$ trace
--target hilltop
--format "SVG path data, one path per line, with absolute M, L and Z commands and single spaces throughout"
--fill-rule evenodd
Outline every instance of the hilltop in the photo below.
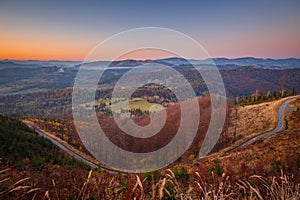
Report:
M 66 164 L 65 160 L 69 159 L 67 155 L 61 157 L 62 161 L 56 162 L 46 159 L 41 167 L 36 167 L 32 162 L 31 156 L 26 160 L 27 153 L 29 156 L 32 148 L 26 150 L 21 154 L 17 153 L 21 158 L 23 165 L 21 169 L 10 160 L 8 154 L 2 154 L 0 180 L 4 182 L 0 189 L 0 198 L 7 194 L 1 192 L 22 186 L 26 189 L 17 189 L 11 192 L 16 197 L 25 195 L 24 191 L 28 192 L 26 196 L 35 196 L 39 198 L 73 198 L 130 199 L 134 198 L 151 199 L 160 198 L 164 199 L 175 198 L 202 198 L 206 199 L 213 198 L 237 199 L 251 196 L 255 199 L 259 199 L 261 195 L 265 198 L 275 198 L 283 195 L 287 199 L 299 198 L 299 191 L 300 143 L 298 136 L 300 132 L 300 105 L 299 100 L 291 104 L 293 111 L 286 116 L 288 126 L 284 130 L 260 140 L 244 148 L 227 154 L 226 149 L 216 152 L 205 158 L 190 157 L 183 162 L 176 162 L 167 169 L 145 174 L 112 174 L 108 172 L 96 170 L 90 171 L 81 167 Z M 273 128 L 275 124 L 272 117 L 281 100 L 275 102 L 239 107 L 240 116 L 249 116 L 253 120 L 262 121 L 262 125 L 269 122 L 269 126 L 258 125 L 257 129 L 249 128 L 256 122 L 246 123 L 239 127 L 237 141 L 239 141 L 253 133 L 257 134 Z M 1 136 L 8 137 L 15 132 L 29 139 L 21 139 L 18 146 L 22 148 L 22 144 L 31 138 L 39 138 L 22 124 L 14 119 L 1 117 Z M 52 146 L 49 142 L 39 139 L 47 147 L 40 146 L 41 155 L 47 155 L 47 152 L 54 152 L 58 149 Z M 5 181 L 8 176 L 11 181 Z M 36 146 L 39 142 L 33 142 Z M 14 139 L 18 137 L 12 135 Z M 17 180 L 21 182 L 16 184 Z

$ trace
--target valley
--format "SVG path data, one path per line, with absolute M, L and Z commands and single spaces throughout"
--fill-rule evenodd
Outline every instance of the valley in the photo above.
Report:
M 227 95 L 226 119 L 221 135 L 213 149 L 207 156 L 199 157 L 198 153 L 201 147 L 211 119 L 211 94 L 207 94 L 207 86 L 189 63 L 174 58 L 169 59 L 146 61 L 136 61 L 132 60 L 113 62 L 110 67 L 118 67 L 110 70 L 99 81 L 94 102 L 84 102 L 77 107 L 83 114 L 94 110 L 99 122 L 106 134 L 116 146 L 134 152 L 149 152 L 165 146 L 173 137 L 180 124 L 180 104 L 190 105 L 189 100 L 179 102 L 172 90 L 158 84 L 149 84 L 138 88 L 129 99 L 129 107 L 124 111 L 125 99 L 121 98 L 111 99 L 114 85 L 125 72 L 143 62 L 154 62 L 163 63 L 175 68 L 188 79 L 197 95 L 197 100 L 201 114 L 196 136 L 189 147 L 180 158 L 170 165 L 160 170 L 146 173 L 125 173 L 99 162 L 86 148 L 78 134 L 72 115 L 72 86 L 79 64 L 70 63 L 65 67 L 50 66 L 51 62 L 44 62 L 42 67 L 38 64 L 24 67 L 0 69 L 5 75 L 1 75 L 0 112 L 2 118 L 1 135 L 5 132 L 11 133 L 20 130 L 20 134 L 39 139 L 34 144 L 46 142 L 47 150 L 60 158 L 44 157 L 30 158 L 12 147 L 8 140 L 9 136 L 5 136 L 2 147 L 8 146 L 10 154 L 0 154 L 0 181 L 5 183 L 0 189 L 0 198 L 8 198 L 8 190 L 17 198 L 34 196 L 60 199 L 71 198 L 130 199 L 134 198 L 149 199 L 176 199 L 180 197 L 196 199 L 201 197 L 236 199 L 251 195 L 259 199 L 262 194 L 268 198 L 275 194 L 268 192 L 269 188 L 275 191 L 280 191 L 292 198 L 299 196 L 299 139 L 298 135 L 300 130 L 299 97 L 294 95 L 299 91 L 300 72 L 298 68 L 288 67 L 284 69 L 278 67 L 282 61 L 268 61 L 268 65 L 260 63 L 254 59 L 228 60 L 216 59 L 223 79 Z M 150 114 L 159 116 L 163 109 L 168 115 L 165 125 L 156 136 L 155 142 L 146 139 L 142 141 L 131 139 L 115 122 L 113 117 L 129 111 L 131 119 L 141 127 L 151 122 Z M 282 188 L 275 188 L 273 184 L 281 184 Z M 193 106 L 187 106 L 188 112 L 193 110 Z M 19 191 L 18 186 L 20 181 L 20 187 L 28 188 Z M 251 64 L 243 67 L 244 61 Z M 15 123 L 22 124 L 13 128 Z M 195 63 L 199 65 L 199 61 L 190 61 Z M 182 148 L 180 143 L 176 148 Z M 26 128 L 24 122 L 30 129 Z

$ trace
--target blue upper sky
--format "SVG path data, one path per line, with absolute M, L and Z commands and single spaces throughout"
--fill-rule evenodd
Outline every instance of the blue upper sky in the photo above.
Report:
M 235 57 L 248 56 L 281 58 L 286 57 L 300 57 L 300 1 L 210 1 L 158 1 L 154 0 L 108 1 L 82 1 L 78 2 L 72 1 L 32 1 L 1 0 L 0 5 L 0 25 L 1 37 L 0 58 L 31 59 L 82 59 L 90 49 L 109 36 L 128 29 L 149 26 L 163 27 L 177 30 L 192 37 L 205 47 L 210 55 L 214 57 Z

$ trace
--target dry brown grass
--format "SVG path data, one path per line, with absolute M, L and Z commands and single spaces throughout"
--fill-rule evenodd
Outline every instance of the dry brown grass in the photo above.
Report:
M 52 185 L 50 184 L 45 188 L 34 187 L 33 179 L 28 177 L 17 179 L 9 173 L 12 173 L 10 169 L 0 170 L 0 199 L 76 199 L 80 200 L 89 199 L 134 199 L 138 200 L 173 199 L 192 200 L 196 199 L 207 200 L 216 200 L 247 199 L 251 200 L 262 199 L 271 199 L 278 200 L 280 199 L 295 200 L 300 198 L 300 182 L 292 176 L 288 176 L 281 171 L 281 175 L 277 176 L 267 177 L 259 175 L 254 175 L 234 181 L 224 173 L 220 176 L 213 173 L 208 177 L 205 177 L 196 171 L 191 173 L 188 179 L 182 179 L 176 176 L 175 171 L 171 169 L 164 170 L 156 176 L 156 179 L 149 180 L 143 175 L 131 175 L 125 174 L 113 175 L 109 175 L 105 172 L 99 173 L 95 171 L 91 171 L 85 175 L 85 179 L 73 183 L 78 189 L 72 192 L 59 183 L 61 178 L 51 178 Z
M 278 114 L 278 110 L 280 106 L 284 101 L 294 97 L 288 97 L 276 101 L 264 103 L 253 105 L 243 106 L 239 106 L 231 109 L 229 116 L 229 121 L 230 121 L 228 129 L 228 134 L 232 136 L 236 128 L 236 135 L 237 139 L 241 139 L 240 142 L 253 137 L 262 133 L 273 130 L 276 127 L 278 119 L 277 118 Z M 235 120 L 237 116 L 237 121 Z M 236 108 L 237 110 L 237 115 L 236 112 Z
M 271 180 L 261 176 L 255 175 L 250 176 L 248 180 L 239 180 L 236 184 L 241 191 L 240 195 L 241 195 L 246 199 L 258 199 L 262 200 L 266 199 L 279 200 L 296 200 L 300 198 L 300 184 L 293 182 L 293 176 L 286 176 L 281 170 L 281 177 L 272 177 Z
M 296 107 L 300 108 L 300 97 L 298 98 L 294 101 L 289 104 L 291 105 L 289 106 Z
M 198 172 L 196 172 L 197 179 L 195 182 L 198 188 L 198 192 L 197 195 L 199 195 L 198 199 L 215 199 L 213 200 L 222 199 L 230 199 L 235 195 L 233 191 L 232 190 L 232 186 L 230 182 L 227 180 L 229 180 L 229 176 L 226 176 L 225 173 L 222 174 L 222 178 L 220 179 L 216 179 L 214 173 L 212 173 L 212 183 L 208 184 L 207 182 L 204 182 Z
M 0 199 L 26 199 L 30 198 L 34 199 L 37 193 L 41 188 L 34 187 L 32 186 L 30 181 L 31 177 L 24 177 L 26 178 L 20 177 L 16 178 L 11 176 L 11 174 L 12 170 L 9 168 L 5 168 L 7 169 L 0 170 Z

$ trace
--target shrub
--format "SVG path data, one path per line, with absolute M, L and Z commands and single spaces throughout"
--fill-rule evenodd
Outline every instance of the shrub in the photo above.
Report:
M 179 180 L 184 181 L 189 179 L 189 175 L 187 171 L 184 167 L 179 167 L 181 168 L 176 168 L 173 172 L 175 176 L 175 178 Z
M 212 173 L 213 172 L 218 175 L 221 176 L 222 176 L 223 172 L 224 172 L 221 166 L 220 167 L 220 162 L 219 160 L 215 160 L 214 159 L 213 164 L 209 169 L 210 170 L 208 170 L 211 175 Z

